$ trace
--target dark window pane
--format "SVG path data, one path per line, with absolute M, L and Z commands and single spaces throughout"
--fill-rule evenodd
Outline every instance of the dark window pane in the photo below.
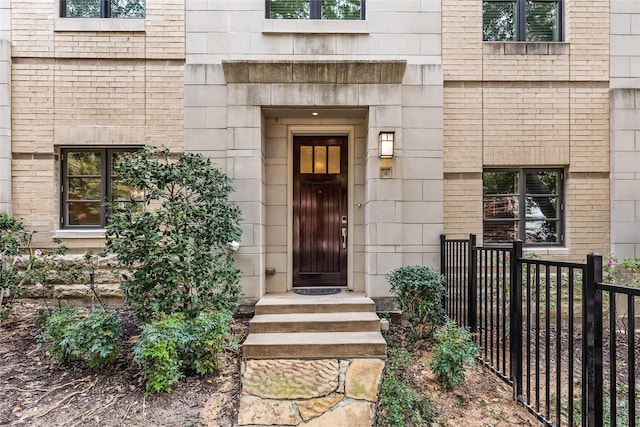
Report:
M 550 172 L 540 171 L 534 172 L 527 172 L 525 178 L 527 194 L 543 194 L 556 195 L 560 192 L 558 186 L 559 180 L 559 173 L 555 171 Z
M 111 0 L 111 18 L 145 18 L 145 0 Z
M 270 11 L 269 18 L 274 19 L 310 19 L 310 4 L 309 0 L 270 0 Z
M 509 172 L 485 172 L 483 175 L 483 194 L 487 195 L 492 194 L 502 195 L 511 194 L 518 194 L 518 172 L 507 171 Z
M 484 197 L 484 208 L 483 210 L 485 219 L 506 218 L 510 218 L 517 219 L 519 214 L 519 201 L 517 196 L 509 196 L 505 197 Z
M 118 201 L 141 200 L 143 199 L 143 193 L 140 191 L 127 184 L 126 184 L 119 180 L 112 180 L 112 189 L 111 200 Z
M 516 40 L 516 5 L 515 1 L 483 1 L 483 40 L 488 41 L 511 41 Z
M 69 189 L 68 196 L 69 200 L 94 200 L 101 201 L 101 178 L 69 178 Z
M 526 1 L 526 41 L 558 41 L 558 3 L 554 1 Z
M 66 17 L 82 17 L 87 18 L 96 17 L 100 17 L 100 0 L 66 0 Z
M 484 224 L 483 237 L 484 243 L 501 243 L 516 240 L 518 237 L 518 221 L 507 222 L 505 221 L 485 221 Z
M 100 152 L 69 152 L 67 155 L 67 176 L 101 176 L 101 166 L 102 158 Z
M 357 20 L 361 19 L 362 0 L 323 0 L 322 5 L 322 19 L 347 20 Z
M 68 225 L 75 226 L 82 225 L 101 226 L 101 203 L 97 202 L 85 203 L 75 202 L 68 204 Z
M 559 243 L 558 228 L 559 221 L 526 221 L 526 243 Z

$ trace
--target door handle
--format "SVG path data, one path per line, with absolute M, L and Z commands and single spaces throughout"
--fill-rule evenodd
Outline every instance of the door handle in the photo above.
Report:
M 347 230 L 347 228 L 346 227 L 342 227 L 341 229 L 342 241 L 342 245 L 343 249 L 346 249 Z

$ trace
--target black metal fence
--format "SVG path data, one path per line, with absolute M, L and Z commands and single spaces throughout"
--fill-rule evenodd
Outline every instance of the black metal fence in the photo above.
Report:
M 446 276 L 447 290 L 445 305 L 448 316 L 471 329 L 477 342 L 481 347 L 480 361 L 513 387 L 514 397 L 547 425 L 564 426 L 640 426 L 637 412 L 640 396 L 636 374 L 640 368 L 637 353 L 640 348 L 640 339 L 635 317 L 635 307 L 640 301 L 640 289 L 602 284 L 602 256 L 595 254 L 588 255 L 586 263 L 561 262 L 523 257 L 522 242 L 517 241 L 506 246 L 477 247 L 474 234 L 467 239 L 448 240 L 443 234 L 441 238 L 441 272 Z

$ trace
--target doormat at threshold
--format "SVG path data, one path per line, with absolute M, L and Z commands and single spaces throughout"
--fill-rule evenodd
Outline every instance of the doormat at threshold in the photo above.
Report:
M 297 294 L 304 295 L 327 295 L 336 294 L 341 292 L 341 288 L 309 288 L 307 289 L 294 289 L 293 292 Z

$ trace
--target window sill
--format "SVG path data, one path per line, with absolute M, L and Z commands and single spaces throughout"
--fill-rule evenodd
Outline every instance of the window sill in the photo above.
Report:
M 328 34 L 369 34 L 368 23 L 366 20 L 328 20 L 310 19 L 296 20 L 264 19 L 262 33 L 267 34 L 272 33 L 276 34 L 291 33 L 307 33 L 311 34 L 315 33 Z
M 145 31 L 145 19 L 141 18 L 128 18 L 124 19 L 120 18 L 57 18 L 55 21 L 55 31 L 97 31 L 120 32 L 141 32 Z
M 569 55 L 569 43 L 563 42 L 489 42 L 485 41 L 483 44 L 483 53 L 490 55 Z
M 523 248 L 523 252 L 525 256 L 530 255 L 535 255 L 542 256 L 549 255 L 547 256 L 562 255 L 570 255 L 570 250 L 566 247 L 555 246 L 557 247 L 527 247 Z
M 53 237 L 61 239 L 101 239 L 105 238 L 106 233 L 106 229 L 61 229 L 53 232 Z

